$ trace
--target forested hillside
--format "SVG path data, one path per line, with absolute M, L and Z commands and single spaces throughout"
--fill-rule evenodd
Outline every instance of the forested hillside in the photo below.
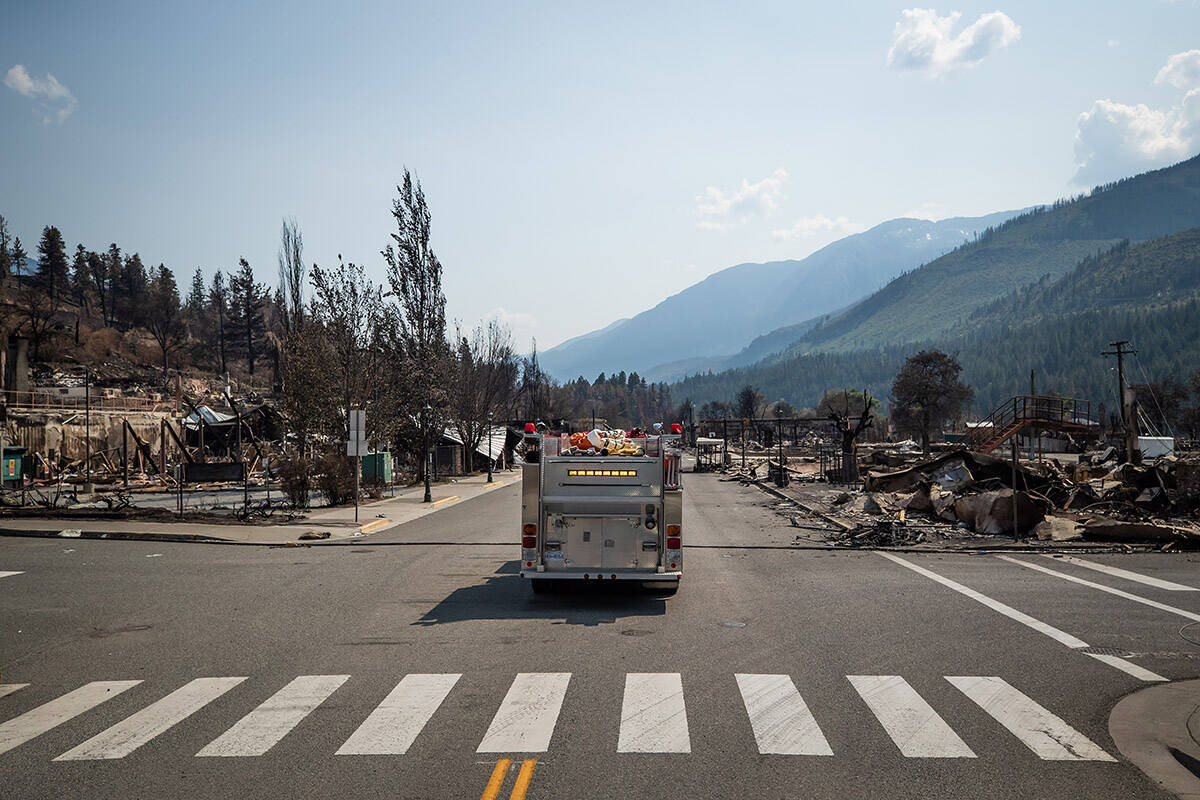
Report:
M 1194 297 L 1179 303 L 1135 309 L 1121 308 L 1079 313 L 1046 322 L 1015 326 L 993 326 L 969 335 L 849 353 L 818 353 L 801 355 L 719 373 L 694 376 L 672 386 L 672 395 L 699 405 L 714 400 L 729 401 L 746 384 L 754 386 L 770 400 L 782 398 L 799 407 L 814 407 L 828 387 L 865 388 L 875 396 L 886 398 L 895 375 L 907 356 L 931 347 L 956 354 L 963 366 L 962 379 L 976 390 L 972 408 L 983 415 L 1012 395 L 1027 392 L 1029 371 L 1036 370 L 1038 392 L 1056 392 L 1113 405 L 1116 398 L 1113 364 L 1100 355 L 1110 341 L 1127 338 L 1138 348 L 1138 355 L 1131 363 L 1130 381 L 1186 376 L 1200 364 L 1200 302 Z
M 1103 254 L 1087 258 L 1058 280 L 1042 280 L 986 306 L 958 334 L 855 352 L 799 354 L 723 373 L 692 377 L 678 384 L 674 395 L 691 399 L 696 404 L 729 398 L 747 383 L 757 386 L 769 399 L 784 398 L 797 405 L 813 405 L 829 387 L 866 388 L 884 397 L 899 366 L 907 356 L 927 346 L 958 354 L 964 368 L 963 377 L 976 389 L 975 410 L 983 414 L 1012 394 L 1026 391 L 1029 370 L 1037 371 L 1040 391 L 1054 391 L 1112 404 L 1116 396 L 1110 368 L 1100 354 L 1110 340 L 1130 339 L 1140 353 L 1131 365 L 1131 381 L 1187 375 L 1200 361 L 1200 228 L 1137 244 L 1121 242 Z
M 1087 195 L 1030 211 L 982 233 L 977 239 L 899 278 L 848 311 L 809 331 L 793 347 L 794 352 L 843 351 L 952 336 L 984 305 L 1041 278 L 1058 279 L 1085 258 L 1106 251 L 1122 240 L 1139 241 L 1160 237 L 1200 224 L 1200 156 L 1173 166 L 1096 188 Z

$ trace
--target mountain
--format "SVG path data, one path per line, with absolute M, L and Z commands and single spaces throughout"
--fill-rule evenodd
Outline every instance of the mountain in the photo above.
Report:
M 886 399 L 893 378 L 906 357 L 921 349 L 934 348 L 958 354 L 965 380 L 976 390 L 974 410 L 984 414 L 1011 395 L 1026 391 L 1029 370 L 1036 370 L 1038 391 L 1063 393 L 1115 407 L 1116 393 L 1110 363 L 1101 354 L 1111 340 L 1130 339 L 1139 352 L 1129 367 L 1129 380 L 1137 382 L 1169 376 L 1181 379 L 1200 366 L 1200 226 L 1137 244 L 1121 241 L 1104 253 L 1082 259 L 1073 269 L 1056 279 L 1042 279 L 980 308 L 969 323 L 952 335 L 909 344 L 897 343 L 859 351 L 794 353 L 718 374 L 693 376 L 672 387 L 672 396 L 701 404 L 713 399 L 729 401 L 744 384 L 754 385 L 770 399 L 782 397 L 800 406 L 813 406 L 827 388 L 864 388 Z
M 1135 242 L 1164 236 L 1200 224 L 1200 156 L 1175 165 L 1097 188 L 1088 194 L 1029 211 L 983 233 L 978 238 L 897 279 L 842 314 L 808 331 L 793 347 L 794 352 L 845 351 L 947 336 L 964 326 L 982 305 L 1043 277 L 1058 278 L 1084 259 L 1127 239 Z
M 983 230 L 1001 223 L 1021 212 L 1009 211 L 976 218 L 953 218 L 936 222 L 904 218 L 882 223 L 867 231 L 840 239 L 800 260 L 740 264 L 718 272 L 637 315 L 563 343 L 539 354 L 541 367 L 561 380 L 619 370 L 666 374 L 686 363 L 692 369 L 706 369 L 723 364 L 759 336 L 843 309 L 901 273 L 946 252 Z M 779 337 L 781 349 L 791 342 L 785 333 Z

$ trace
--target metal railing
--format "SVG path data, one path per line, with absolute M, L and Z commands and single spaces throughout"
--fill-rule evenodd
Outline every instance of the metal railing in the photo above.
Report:
M 987 443 L 997 437 L 1004 436 L 1011 427 L 1041 424 L 1053 429 L 1066 430 L 1085 430 L 1099 426 L 1091 417 L 1090 401 L 1052 396 L 1030 396 L 1015 396 L 994 410 L 975 427 L 968 430 L 967 441 L 973 447 Z
M 5 395 L 8 407 L 15 409 L 40 409 L 83 410 L 89 407 L 94 411 L 103 412 L 162 412 L 169 411 L 173 405 L 170 401 L 133 397 L 110 397 L 94 392 L 90 398 L 80 395 L 46 391 L 6 391 Z

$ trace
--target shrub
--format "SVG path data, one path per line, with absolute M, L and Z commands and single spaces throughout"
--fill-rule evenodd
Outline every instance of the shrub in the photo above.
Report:
M 330 505 L 342 505 L 354 501 L 355 475 L 351 459 L 336 453 L 323 455 L 316 463 L 316 481 L 318 489 Z
M 308 508 L 310 501 L 310 495 L 312 487 L 313 467 L 313 462 L 297 454 L 288 454 L 275 457 L 272 469 L 279 478 L 283 490 L 293 508 Z

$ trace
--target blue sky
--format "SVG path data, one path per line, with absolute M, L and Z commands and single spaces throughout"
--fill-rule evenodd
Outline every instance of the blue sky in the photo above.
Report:
M 305 235 L 307 261 L 328 264 L 340 253 L 382 279 L 392 197 L 405 165 L 417 172 L 429 197 L 451 315 L 469 326 L 492 314 L 510 322 L 523 349 L 534 335 L 542 348 L 644 309 L 714 271 L 739 262 L 800 257 L 843 235 L 894 217 L 975 215 L 1052 200 L 1089 184 L 1178 160 L 1200 149 L 1200 8 L 1195 0 L 1055 3 L 1001 1 L 916 10 L 901 3 L 663 3 L 657 4 L 537 3 L 9 3 L 0 14 L 0 212 L 31 251 L 44 224 L 56 224 L 69 242 L 100 250 L 111 241 L 171 267 L 185 286 L 194 267 L 230 269 L 245 255 L 263 280 L 274 283 L 280 219 L 294 214 Z

